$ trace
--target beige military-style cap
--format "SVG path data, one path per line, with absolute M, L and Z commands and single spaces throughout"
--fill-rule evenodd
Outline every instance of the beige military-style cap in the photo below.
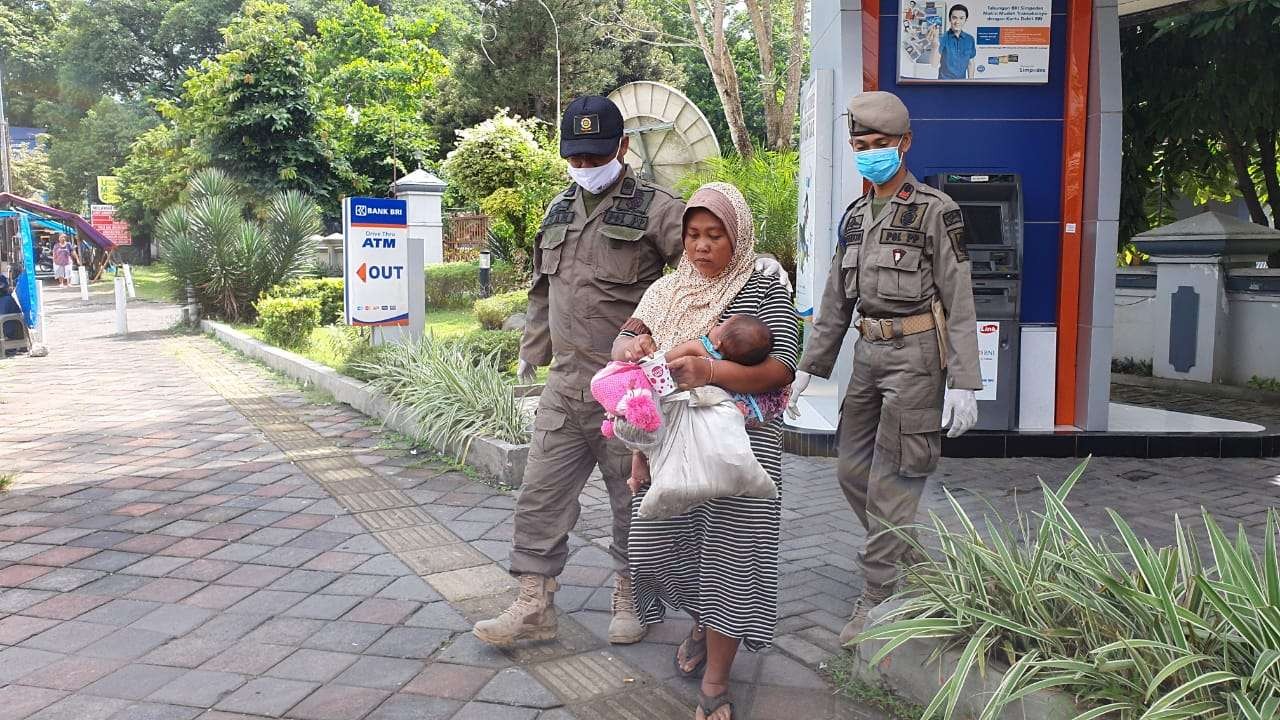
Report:
M 909 114 L 907 107 L 896 95 L 885 91 L 871 91 L 861 93 L 853 97 L 848 104 L 850 135 L 855 136 L 876 133 L 895 136 L 903 135 L 910 131 Z

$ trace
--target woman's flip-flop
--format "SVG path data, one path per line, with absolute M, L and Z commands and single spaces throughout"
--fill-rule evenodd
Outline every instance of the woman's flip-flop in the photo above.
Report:
M 729 696 L 730 694 L 728 688 L 722 693 L 715 696 L 709 696 L 705 694 L 700 690 L 699 693 L 698 710 L 702 713 L 702 718 L 709 719 L 722 707 L 728 705 L 730 713 L 730 720 L 732 720 L 734 713 L 734 706 Z
M 694 638 L 695 627 L 679 646 L 673 659 L 677 672 L 681 677 L 690 678 L 699 676 L 704 668 L 707 661 L 707 649 L 705 631 L 701 638 Z M 686 670 L 684 665 L 697 657 L 697 663 L 691 668 Z M 683 650 L 684 662 L 680 658 Z

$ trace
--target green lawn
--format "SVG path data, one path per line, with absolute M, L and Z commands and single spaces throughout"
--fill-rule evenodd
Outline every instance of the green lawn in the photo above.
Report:
M 131 266 L 134 284 L 138 299 L 161 302 L 174 302 L 176 281 L 170 272 L 167 266 L 162 263 L 154 263 L 146 266 L 138 265 Z M 91 284 L 91 291 L 98 292 L 110 291 L 114 281 L 114 275 L 110 273 L 104 273 L 103 277 L 97 282 Z

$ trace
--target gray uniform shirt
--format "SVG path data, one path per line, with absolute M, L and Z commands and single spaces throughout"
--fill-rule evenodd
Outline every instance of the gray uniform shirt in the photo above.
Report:
M 682 252 L 682 219 L 685 203 L 674 193 L 638 178 L 630 166 L 589 215 L 582 202 L 583 191 L 573 184 L 552 201 L 535 242 L 533 283 L 520 357 L 536 365 L 551 364 L 547 389 L 588 398 L 590 378 L 610 360 L 612 344 L 624 322 L 630 317 L 646 289 L 663 274 L 664 267 L 676 264 Z
M 821 303 L 799 369 L 821 377 L 829 377 L 855 309 L 863 317 L 878 319 L 903 317 L 929 313 L 934 299 L 940 300 L 947 315 L 948 387 L 981 390 L 976 335 L 976 321 L 962 212 L 949 196 L 910 177 L 878 217 L 872 217 L 870 192 L 851 204 L 839 226 L 839 249 L 830 270 Z

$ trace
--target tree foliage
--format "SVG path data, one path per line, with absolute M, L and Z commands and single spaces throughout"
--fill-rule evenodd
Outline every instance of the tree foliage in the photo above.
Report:
M 479 208 L 496 220 L 496 231 L 507 235 L 528 256 L 533 236 L 549 201 L 567 184 L 565 165 L 547 131 L 535 121 L 512 116 L 505 109 L 474 127 L 458 131 L 458 145 L 449 154 L 442 167 L 454 197 Z
M 35 147 L 26 148 L 14 147 L 11 154 L 11 187 L 14 194 L 43 202 L 43 195 L 48 192 L 52 184 L 52 172 L 46 147 L 48 135 L 39 135 Z
M 1280 227 L 1280 183 L 1277 179 L 1277 134 L 1280 129 L 1280 77 L 1272 65 L 1280 50 L 1280 0 L 1249 0 L 1218 10 L 1190 14 L 1122 31 L 1126 106 L 1121 238 L 1125 238 L 1171 219 L 1171 203 L 1179 194 L 1196 202 L 1243 198 L 1255 223 L 1268 224 L 1267 211 L 1276 227 Z
M 132 145 L 126 162 L 115 171 L 119 178 L 122 201 L 117 208 L 117 216 L 129 222 L 134 238 L 150 239 L 154 231 L 155 223 L 160 213 L 178 200 L 193 172 L 205 165 L 188 141 L 179 134 L 172 124 L 166 123 L 154 127 L 143 133 Z
M 50 188 L 50 200 L 54 205 L 77 212 L 96 199 L 96 176 L 114 174 L 114 168 L 123 163 L 135 138 L 157 122 L 154 112 L 135 104 L 103 96 L 67 134 L 52 137 L 49 152 L 49 162 L 55 170 Z
M 313 63 L 298 20 L 291 17 L 287 5 L 251 0 L 224 31 L 225 50 L 214 58 L 206 60 L 185 80 L 180 102 L 165 106 L 166 113 L 176 121 L 179 131 L 198 140 L 211 162 L 260 190 L 297 189 L 335 205 L 331 141 L 319 132 L 321 111 Z
M 384 191 L 393 178 L 428 162 L 436 147 L 435 136 L 427 120 L 427 110 L 436 104 L 440 85 L 448 72 L 445 56 L 430 45 L 439 28 L 438 23 L 426 19 L 388 18 L 382 11 L 359 0 L 351 0 L 340 6 L 332 16 L 319 19 L 312 54 L 319 90 L 323 132 L 334 142 L 334 156 L 340 168 L 340 194 L 365 194 Z
M 570 0 L 545 0 L 546 9 L 536 0 L 490 0 L 480 5 L 480 12 L 472 32 L 460 38 L 458 50 L 453 58 L 453 75 L 442 111 L 442 147 L 447 147 L 454 141 L 450 129 L 470 126 L 491 116 L 496 108 L 504 107 L 520 117 L 540 118 L 548 123 L 558 123 L 559 111 L 556 107 L 557 31 L 559 43 L 562 105 L 580 94 L 607 94 L 623 83 L 642 78 L 679 85 L 684 76 L 667 51 L 640 43 L 622 43 L 601 30 L 599 22 L 617 3 L 583 3 Z

